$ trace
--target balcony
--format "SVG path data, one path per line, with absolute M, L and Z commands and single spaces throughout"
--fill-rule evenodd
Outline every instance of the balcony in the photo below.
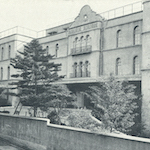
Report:
M 90 77 L 91 73 L 89 71 L 87 72 L 78 73 L 74 74 L 76 73 L 71 73 L 70 76 L 70 78 L 79 78 Z
M 92 46 L 91 45 L 87 45 L 87 46 L 78 47 L 74 48 L 71 49 L 71 54 L 72 56 L 77 55 L 88 53 L 90 53 L 92 50 Z

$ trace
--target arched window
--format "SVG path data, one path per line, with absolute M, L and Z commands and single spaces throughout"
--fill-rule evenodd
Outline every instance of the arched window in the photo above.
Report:
M 79 65 L 79 76 L 82 77 L 83 77 L 83 62 L 80 62 Z
M 134 39 L 133 43 L 135 45 L 141 44 L 140 43 L 140 31 L 139 26 L 136 26 L 134 29 L 133 41 Z
M 87 35 L 86 38 L 86 46 L 91 45 L 91 39 L 89 35 Z
M 2 46 L 1 56 L 1 60 L 3 60 L 4 54 L 4 48 Z
M 73 68 L 74 73 L 74 77 L 77 77 L 77 63 L 75 61 Z
M 82 51 L 83 50 L 84 38 L 85 37 L 81 36 L 80 41 L 80 51 Z
M 74 47 L 76 50 L 78 42 L 78 37 L 76 37 L 74 43 Z
M 11 55 L 11 46 L 9 44 L 8 51 L 8 59 L 10 59 Z
M 3 80 L 3 67 L 1 67 L 1 80 Z
M 116 38 L 117 44 L 116 42 L 116 47 L 121 47 L 122 45 L 122 39 L 121 30 L 118 30 L 117 33 Z
M 47 46 L 46 49 L 46 55 L 48 55 L 49 51 L 49 46 Z
M 116 75 L 121 75 L 121 60 L 122 59 L 118 58 L 116 60 Z
M 135 56 L 133 59 L 133 74 L 139 74 L 140 72 L 139 65 L 139 61 L 138 56 Z
M 56 44 L 55 53 L 55 57 L 58 57 L 58 54 L 59 46 L 60 45 Z
M 90 76 L 89 69 L 89 62 L 87 60 L 85 63 L 85 77 L 89 77 Z
M 10 67 L 8 65 L 8 74 L 7 72 L 8 77 L 7 77 L 9 81 L 10 77 Z

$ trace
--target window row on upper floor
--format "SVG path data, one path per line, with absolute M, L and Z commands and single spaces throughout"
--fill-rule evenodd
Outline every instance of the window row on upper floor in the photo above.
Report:
M 136 55 L 133 59 L 132 69 L 132 73 L 133 75 L 137 75 L 140 74 L 140 68 L 139 57 L 137 56 Z M 117 58 L 116 61 L 116 65 L 114 66 L 116 66 L 115 70 L 115 74 L 118 75 L 122 75 L 123 74 L 122 71 L 123 71 L 122 68 L 121 58 Z
M 5 80 L 9 80 L 10 78 L 10 66 L 8 66 L 7 69 L 7 74 L 8 75 L 4 74 L 4 68 L 2 66 L 1 68 L 0 72 L 1 70 L 0 75 L 1 75 L 0 79 L 3 80 L 4 80 L 4 75 L 6 77 L 7 75 L 7 79 Z
M 85 62 L 80 61 L 79 64 L 76 62 L 74 63 L 72 67 L 73 67 L 73 73 L 71 75 L 72 78 L 81 77 L 90 77 L 90 65 L 89 61 L 85 61 Z
M 73 48 L 71 50 L 71 54 L 74 55 L 80 54 L 87 53 L 91 52 L 92 48 L 92 37 L 91 39 L 90 35 L 86 35 L 85 37 L 83 36 L 82 35 L 79 39 L 77 36 L 73 42 Z
M 72 78 L 83 77 L 90 77 L 90 65 L 89 61 L 85 61 L 85 62 L 80 61 L 79 63 L 75 62 L 72 67 L 73 67 L 73 74 L 72 72 L 70 77 Z M 133 56 L 132 72 L 133 75 L 139 75 L 140 73 L 140 67 L 139 58 L 140 57 L 136 56 L 134 58 Z M 121 58 L 117 58 L 115 64 L 115 75 L 120 76 L 118 75 L 123 75 L 123 69 L 122 71 L 123 67 L 122 69 L 123 66 L 121 62 Z
M 3 48 L 5 47 L 1 47 L 1 61 L 5 59 L 10 59 L 11 57 L 11 46 L 10 44 L 6 50 Z
M 75 37 L 74 41 L 73 42 L 73 48 L 71 49 L 71 53 L 72 55 L 81 54 L 89 52 L 91 52 L 92 48 L 92 39 L 89 34 L 88 35 L 79 37 Z M 137 45 L 141 44 L 141 31 L 139 26 L 138 25 L 133 28 L 133 45 Z M 125 41 L 122 39 L 124 39 L 123 35 L 123 31 L 120 29 L 116 31 L 116 48 L 122 47 Z M 57 43 L 55 46 L 55 51 L 54 53 L 55 57 L 58 57 L 59 44 Z M 46 46 L 46 50 L 47 52 L 45 53 L 49 54 L 49 46 Z M 3 58 L 3 55 L 0 57 Z
M 139 26 L 135 26 L 133 30 L 133 45 L 137 45 L 141 44 L 141 36 L 140 27 Z M 120 28 L 116 33 L 116 47 L 119 48 L 117 47 L 122 47 L 124 41 L 123 40 L 122 31 Z
M 58 57 L 59 47 L 59 46 L 58 42 L 55 46 L 55 54 L 54 54 L 56 58 Z M 50 54 L 52 55 L 54 55 L 50 53 L 50 51 L 49 46 L 46 46 L 46 55 Z
M 78 37 L 77 36 L 73 42 L 73 48 L 81 47 L 85 47 L 92 44 L 92 37 L 91 39 L 90 35 L 88 35 L 84 36 L 86 37 L 82 36 L 80 38 Z

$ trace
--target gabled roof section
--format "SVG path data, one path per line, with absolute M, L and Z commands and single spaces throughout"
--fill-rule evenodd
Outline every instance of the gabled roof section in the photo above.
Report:
M 102 21 L 102 17 L 98 14 L 95 13 L 97 12 L 91 11 L 93 10 L 89 7 L 91 6 L 86 5 L 84 6 L 83 6 L 79 14 L 75 19 L 75 20 L 70 27 L 71 28 L 75 28 L 73 27 L 79 26 L 93 22 Z

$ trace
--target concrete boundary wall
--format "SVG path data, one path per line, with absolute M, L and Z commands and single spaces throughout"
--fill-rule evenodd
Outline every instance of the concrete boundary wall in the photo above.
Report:
M 1 137 L 13 143 L 23 147 L 27 147 L 28 149 L 37 150 L 92 150 L 143 150 L 150 150 L 150 139 L 134 137 L 130 136 L 113 134 L 103 134 L 93 133 L 88 130 L 69 127 L 50 124 L 48 119 L 35 118 L 27 117 L 13 116 L 2 114 L 0 114 L 0 137 Z

